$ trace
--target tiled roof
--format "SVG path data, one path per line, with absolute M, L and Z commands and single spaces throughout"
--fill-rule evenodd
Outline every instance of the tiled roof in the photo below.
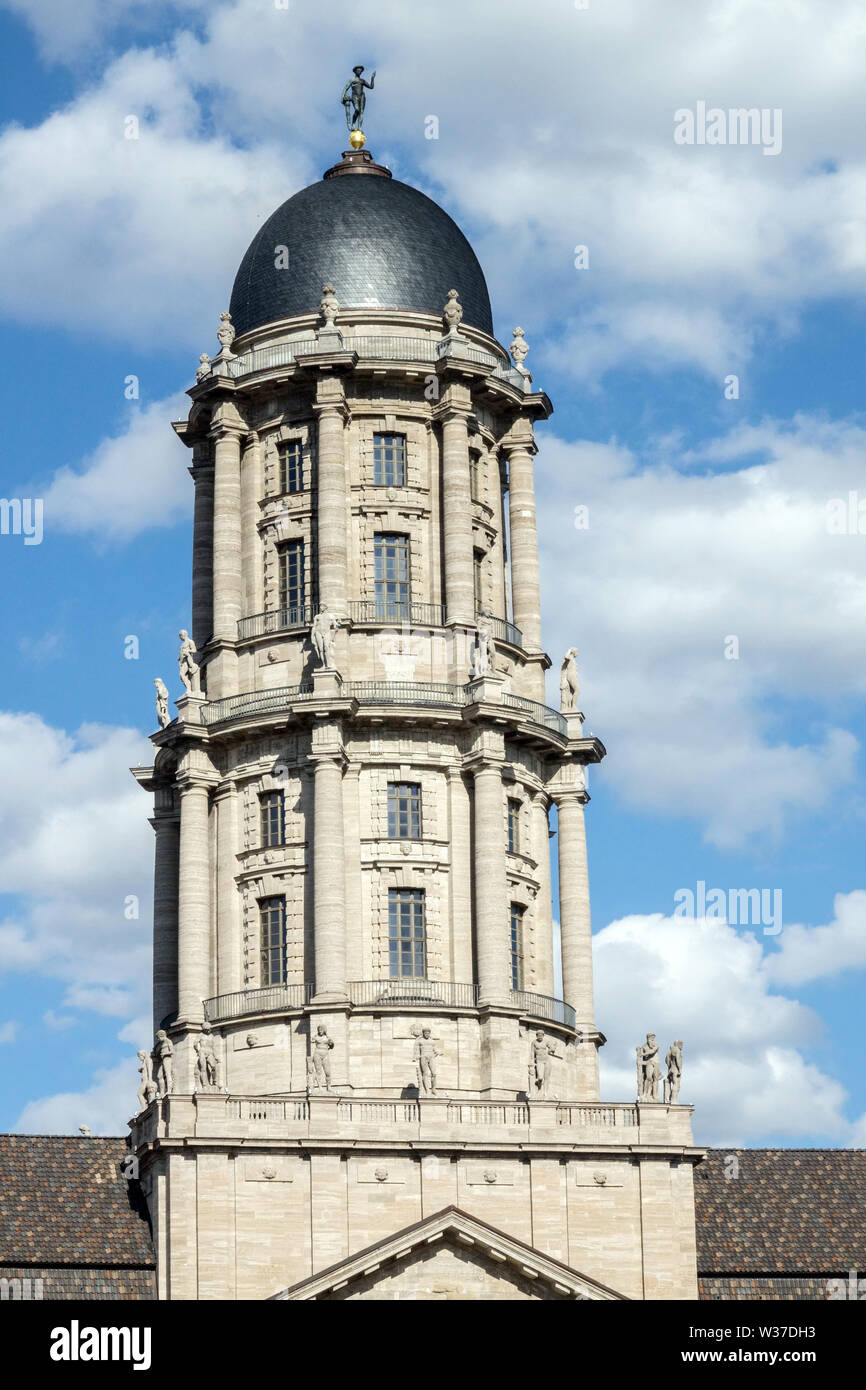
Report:
M 695 1171 L 698 1270 L 702 1274 L 742 1272 L 751 1274 L 836 1273 L 866 1269 L 866 1150 L 838 1149 L 733 1149 L 711 1151 Z
M 43 1265 L 53 1267 L 68 1265 L 153 1267 L 155 1260 L 145 1206 L 137 1182 L 128 1182 L 118 1168 L 128 1149 L 123 1138 L 0 1135 L 0 1266 Z

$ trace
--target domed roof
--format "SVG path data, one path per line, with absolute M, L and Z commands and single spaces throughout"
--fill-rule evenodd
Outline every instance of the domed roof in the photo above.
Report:
M 285 317 L 313 311 L 319 307 L 324 283 L 331 282 L 342 310 L 367 306 L 441 314 L 449 289 L 456 288 L 464 311 L 463 323 L 493 335 L 491 308 L 484 275 L 470 244 L 452 219 L 429 197 L 390 176 L 389 171 L 372 163 L 369 154 L 352 152 L 318 182 L 298 192 L 275 211 L 252 240 L 236 275 L 229 309 L 238 335 Z M 277 268 L 280 246 L 288 249 L 288 268 Z

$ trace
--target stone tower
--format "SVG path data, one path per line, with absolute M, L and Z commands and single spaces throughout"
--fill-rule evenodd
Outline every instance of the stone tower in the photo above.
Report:
M 495 338 L 484 275 L 468 242 L 445 212 L 357 149 L 280 207 L 258 232 L 239 268 L 215 359 L 202 358 L 188 418 L 173 426 L 190 451 L 195 495 L 191 639 L 178 717 L 154 734 L 155 763 L 134 773 L 155 798 L 154 1010 L 156 1087 L 145 1088 L 131 1134 L 153 1223 L 162 1298 L 679 1298 L 696 1296 L 690 1108 L 656 1102 L 600 1105 L 584 819 L 586 766 L 605 756 L 565 687 L 562 711 L 546 705 L 534 491 L 535 424 L 553 409 L 528 372 L 520 329 L 509 356 Z M 556 805 L 562 990 L 556 984 L 548 812 Z

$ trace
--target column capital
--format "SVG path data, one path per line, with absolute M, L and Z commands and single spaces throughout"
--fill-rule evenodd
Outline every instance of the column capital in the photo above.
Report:
M 588 804 L 591 798 L 585 788 L 568 787 L 566 788 L 551 788 L 549 792 L 550 798 L 557 807 L 564 806 L 576 803 L 582 805 Z
M 533 455 L 539 451 L 535 439 L 531 421 L 521 419 L 515 422 L 509 430 L 498 440 L 498 447 L 503 450 L 509 455 L 516 452 L 528 452 Z
M 239 443 L 242 436 L 248 432 L 246 426 L 241 422 L 221 421 L 214 421 L 208 433 L 208 437 L 216 443 L 234 439 Z

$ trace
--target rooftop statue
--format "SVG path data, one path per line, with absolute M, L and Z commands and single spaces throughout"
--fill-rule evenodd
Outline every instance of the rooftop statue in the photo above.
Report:
M 363 131 L 364 114 L 366 103 L 366 94 L 365 89 L 373 90 L 375 81 L 376 71 L 372 72 L 370 82 L 363 78 L 364 66 L 358 65 L 353 68 L 354 77 L 346 83 L 341 96 L 341 100 L 345 110 L 348 131 Z

